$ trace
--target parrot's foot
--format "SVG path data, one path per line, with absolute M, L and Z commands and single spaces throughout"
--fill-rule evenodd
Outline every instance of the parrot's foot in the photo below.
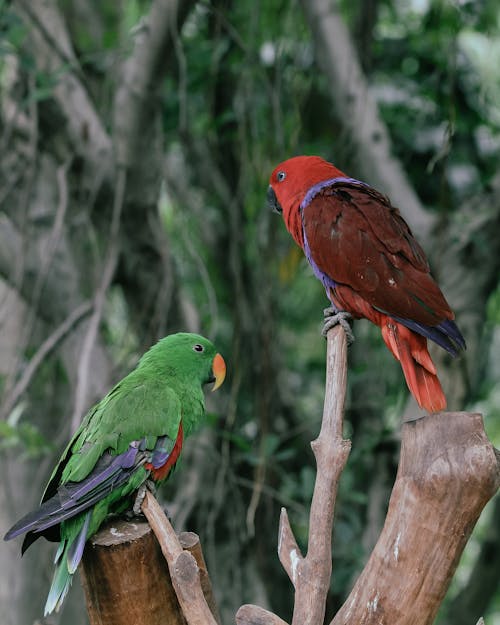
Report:
M 353 318 L 351 314 L 345 311 L 338 311 L 332 307 L 324 309 L 324 315 L 325 319 L 322 331 L 322 335 L 326 338 L 328 331 L 337 325 L 339 325 L 345 330 L 348 345 L 351 345 L 355 339 L 350 323 L 349 323 Z
M 132 510 L 135 516 L 140 516 L 142 513 L 141 507 L 143 502 L 146 495 L 146 491 L 148 490 L 154 495 L 156 492 L 156 486 L 152 480 L 146 480 L 138 489 Z

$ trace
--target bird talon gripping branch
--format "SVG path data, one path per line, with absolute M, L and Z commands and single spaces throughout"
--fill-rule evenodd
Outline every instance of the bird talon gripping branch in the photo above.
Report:
M 136 495 L 133 506 L 132 511 L 135 516 L 142 516 L 142 504 L 145 498 L 146 494 L 148 490 L 154 495 L 156 494 L 156 485 L 152 480 L 148 479 L 139 488 Z
M 352 315 L 345 311 L 337 311 L 332 307 L 324 309 L 324 316 L 325 318 L 322 330 L 322 336 L 327 337 L 328 331 L 337 325 L 339 325 L 344 329 L 346 336 L 348 347 L 356 340 L 350 323 L 353 319 Z

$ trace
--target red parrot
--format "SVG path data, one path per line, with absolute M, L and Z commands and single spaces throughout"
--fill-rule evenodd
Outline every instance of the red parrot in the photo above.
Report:
M 323 284 L 335 312 L 347 312 L 354 318 L 366 318 L 381 328 L 383 339 L 393 355 L 401 364 L 407 384 L 420 407 L 430 412 L 446 409 L 446 399 L 427 348 L 427 339 L 431 339 L 454 356 L 465 347 L 465 341 L 454 321 L 454 315 L 440 289 L 432 277 L 426 256 L 399 212 L 385 196 L 364 182 L 349 177 L 331 164 L 317 156 L 299 156 L 287 160 L 277 166 L 271 176 L 267 199 L 272 208 L 283 215 L 287 229 L 304 252 L 316 276 Z

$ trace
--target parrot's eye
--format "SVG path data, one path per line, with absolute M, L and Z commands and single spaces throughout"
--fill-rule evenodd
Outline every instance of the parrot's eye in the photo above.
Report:
M 276 178 L 278 182 L 282 182 L 286 177 L 286 172 L 283 171 L 279 171 L 276 176 Z
M 204 347 L 200 344 L 196 344 L 193 346 L 193 350 L 197 352 L 202 352 L 204 351 Z

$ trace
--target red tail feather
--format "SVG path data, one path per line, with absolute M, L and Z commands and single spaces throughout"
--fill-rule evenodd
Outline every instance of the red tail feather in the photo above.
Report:
M 381 325 L 382 335 L 386 344 L 396 359 L 400 361 L 407 384 L 420 407 L 430 412 L 437 412 L 446 408 L 446 399 L 436 373 L 436 369 L 427 350 L 427 342 L 425 338 L 419 335 L 385 315 L 381 315 Z

